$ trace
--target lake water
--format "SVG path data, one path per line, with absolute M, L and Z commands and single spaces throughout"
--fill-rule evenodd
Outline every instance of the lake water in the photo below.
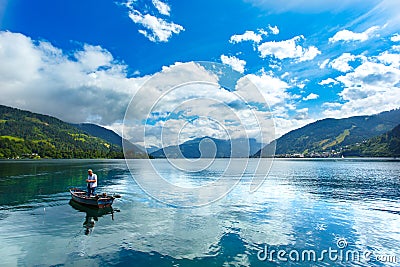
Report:
M 274 160 L 270 173 L 256 193 L 248 193 L 252 174 L 246 171 L 238 184 L 222 199 L 198 208 L 178 208 L 156 201 L 145 193 L 136 183 L 123 160 L 52 160 L 30 161 L 0 161 L 0 266 L 249 266 L 400 266 L 400 161 L 346 159 L 342 160 L 293 160 Z M 92 168 L 99 177 L 99 192 L 120 193 L 122 198 L 116 199 L 113 205 L 114 210 L 103 213 L 70 204 L 69 186 L 84 187 L 88 168 Z M 170 167 L 165 160 L 153 160 L 160 170 L 165 169 L 170 178 L 178 177 L 177 182 L 196 184 L 210 180 L 219 175 L 216 167 L 212 173 L 184 172 Z M 147 172 L 142 160 L 134 160 L 131 165 L 133 175 L 141 175 Z M 216 162 L 222 166 L 225 160 L 221 159 Z

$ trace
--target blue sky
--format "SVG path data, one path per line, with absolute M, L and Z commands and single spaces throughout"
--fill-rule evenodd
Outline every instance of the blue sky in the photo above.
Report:
M 400 7 L 396 0 L 299 1 L 245 0 L 194 1 L 152 0 L 120 1 L 77 0 L 59 1 L 38 0 L 34 1 L 0 0 L 0 84 L 2 92 L 0 103 L 51 115 L 72 122 L 94 122 L 122 132 L 122 120 L 129 101 L 145 81 L 178 62 L 208 61 L 226 64 L 250 79 L 260 89 L 274 116 L 277 136 L 324 117 L 346 117 L 356 115 L 372 114 L 400 107 Z M 165 117 L 153 117 L 152 122 L 165 121 Z M 205 128 L 204 134 L 212 130 Z

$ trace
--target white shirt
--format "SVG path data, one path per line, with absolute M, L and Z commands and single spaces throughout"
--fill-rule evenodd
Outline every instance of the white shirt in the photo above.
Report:
M 95 182 L 91 182 L 89 183 L 90 187 L 90 188 L 94 188 L 97 187 L 97 175 L 93 173 L 90 177 L 90 175 L 88 175 L 88 180 L 95 180 Z

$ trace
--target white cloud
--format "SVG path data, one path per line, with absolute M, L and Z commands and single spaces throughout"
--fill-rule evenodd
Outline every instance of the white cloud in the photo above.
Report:
M 161 73 L 154 75 L 146 84 L 149 88 L 139 95 L 141 107 L 155 102 L 151 99 L 158 94 L 163 94 L 162 98 L 154 108 L 155 113 L 150 117 L 157 121 L 154 125 L 146 125 L 147 139 L 148 144 L 161 145 L 159 137 L 162 133 L 164 144 L 172 144 L 181 143 L 192 138 L 206 135 L 218 138 L 226 138 L 226 132 L 233 138 L 243 137 L 244 132 L 238 129 L 238 125 L 244 126 L 247 137 L 259 138 L 261 130 L 264 143 L 275 139 L 273 121 L 276 124 L 276 132 L 278 136 L 313 121 L 308 115 L 308 110 L 297 111 L 293 100 L 300 97 L 292 94 L 287 90 L 292 86 L 272 74 L 264 72 L 259 75 L 251 74 L 244 76 L 238 81 L 234 91 L 225 90 L 209 84 L 204 85 L 198 84 L 187 84 L 186 82 L 196 80 L 208 80 L 218 83 L 217 77 L 211 76 L 207 78 L 208 72 L 194 64 L 190 69 L 185 63 L 162 69 Z M 200 121 L 196 119 L 189 122 L 184 117 L 199 115 L 201 117 L 212 117 L 212 121 L 221 123 L 222 128 L 214 126 L 204 120 Z M 141 132 L 135 132 L 139 127 L 132 127 L 129 135 L 134 137 L 140 136 Z M 173 111 L 183 117 L 168 118 L 167 111 Z M 250 106 L 244 105 L 241 99 L 256 105 Z M 184 77 L 189 77 L 191 72 L 194 76 L 187 80 L 180 80 Z M 295 118 L 288 115 L 289 110 L 296 114 Z M 173 87 L 174 83 L 185 84 L 181 87 Z M 138 109 L 134 107 L 133 112 L 140 113 Z M 205 77 L 199 77 L 200 73 L 204 73 Z M 138 118 L 147 118 L 139 114 Z M 253 120 L 255 115 L 259 120 Z M 158 122 L 157 118 L 164 118 Z M 275 116 L 272 122 L 271 115 Z M 174 88 L 172 92 L 168 88 Z M 165 96 L 163 92 L 169 92 Z
M 296 106 L 292 101 L 298 96 L 290 94 L 289 89 L 292 86 L 270 73 L 262 72 L 260 75 L 250 74 L 243 77 L 238 83 L 241 84 L 241 80 L 245 80 L 248 79 L 251 83 L 257 87 L 262 97 L 268 105 L 271 112 L 272 113 L 275 126 L 275 134 L 276 138 L 292 130 L 296 129 L 314 121 L 314 119 L 308 117 L 307 110 L 300 110 L 300 113 L 296 112 Z M 235 89 L 237 89 L 237 93 L 246 99 L 246 101 L 261 102 L 260 95 L 259 93 L 249 93 L 249 90 L 246 90 L 246 86 L 240 86 Z M 289 116 L 289 111 L 297 113 L 295 116 L 296 118 Z M 258 116 L 261 117 L 265 116 L 269 113 L 262 113 Z M 267 136 L 268 136 L 268 133 L 263 133 Z
M 336 58 L 336 59 L 329 61 L 329 59 L 325 60 L 320 66 L 320 68 L 324 68 L 328 65 L 329 67 L 344 73 L 353 70 L 353 66 L 350 66 L 349 62 L 353 62 L 357 60 L 359 60 L 362 62 L 366 61 L 367 59 L 366 57 L 362 55 L 358 55 L 356 56 L 349 53 L 343 53 L 343 54 Z
M 362 42 L 366 41 L 372 37 L 373 37 L 375 32 L 381 28 L 377 26 L 374 26 L 369 28 L 365 31 L 360 33 L 356 33 L 349 30 L 342 30 L 336 33 L 333 37 L 329 38 L 329 43 L 334 43 L 340 41 L 348 42 L 353 41 L 358 41 Z
M 309 109 L 307 108 L 304 108 L 296 110 L 296 115 L 294 117 L 295 120 L 304 120 L 309 119 L 309 117 L 308 113 Z
M 170 6 L 163 2 L 159 0 L 152 0 L 152 2 L 153 4 L 160 14 L 168 16 L 170 16 Z
M 338 70 L 342 72 L 347 72 L 353 69 L 349 64 L 349 62 L 354 61 L 356 58 L 357 57 L 349 53 L 343 53 L 343 54 L 329 63 L 329 66 L 334 69 Z
M 234 56 L 229 56 L 221 55 L 221 59 L 222 63 L 230 66 L 235 70 L 241 73 L 244 73 L 245 69 L 246 61 L 242 60 L 239 59 Z
M 129 10 L 129 18 L 135 23 L 143 27 L 137 31 L 153 42 L 168 42 L 173 34 L 179 34 L 180 32 L 185 30 L 183 26 L 180 25 L 155 16 L 147 13 L 148 11 L 144 12 L 144 13 L 135 8 L 136 4 L 136 0 L 129 0 L 124 4 Z M 163 2 L 159 0 L 152 0 L 153 5 L 159 13 L 166 16 L 170 16 L 170 6 Z
M 304 88 L 306 85 L 307 84 L 303 82 L 299 82 L 301 83 L 296 84 L 297 87 L 301 89 L 305 89 Z
M 269 66 L 269 68 L 279 71 L 283 70 L 282 69 L 282 67 L 280 63 L 281 62 L 276 61 L 272 61 L 268 66 Z
M 311 46 L 307 49 L 303 49 L 303 56 L 300 57 L 299 61 L 306 61 L 314 59 L 317 55 L 321 54 L 321 52 L 315 46 Z
M 392 45 L 392 50 L 396 52 L 400 52 L 400 45 L 394 45 L 393 47 Z
M 297 87 L 301 89 L 303 89 L 299 92 L 303 93 L 303 90 L 307 84 L 310 80 L 308 79 L 300 80 L 296 77 L 297 78 L 291 78 L 289 83 L 290 83 L 291 88 L 292 87 Z
M 297 114 L 299 115 L 294 117 L 296 117 L 296 119 L 292 119 L 281 117 L 279 117 L 275 116 L 274 120 L 276 127 L 276 134 L 277 138 L 288 132 L 302 127 L 306 125 L 315 121 L 315 119 L 311 119 L 307 115 L 305 110 L 303 110 L 303 114 Z
M 134 93 L 147 78 L 127 78 L 126 65 L 116 62 L 108 51 L 98 46 L 84 45 L 82 49 L 71 56 L 47 42 L 37 42 L 22 34 L 0 31 L 0 72 L 1 104 L 29 110 L 35 112 L 51 115 L 70 122 L 93 122 L 105 125 L 109 125 L 123 118 L 126 106 Z
M 231 43 L 238 43 L 246 41 L 251 41 L 257 44 L 261 42 L 263 38 L 263 36 L 268 36 L 269 32 L 275 35 L 279 34 L 279 27 L 275 26 L 268 25 L 268 30 L 264 29 L 258 29 L 257 32 L 250 30 L 245 31 L 245 33 L 232 35 L 229 41 Z
M 334 103 L 328 102 L 322 105 L 327 108 L 323 113 L 325 116 L 338 118 L 359 115 L 366 115 L 375 114 L 387 110 L 400 107 L 400 54 L 396 53 L 392 47 L 376 56 L 353 55 L 346 53 L 329 63 L 329 66 L 347 73 L 335 78 L 328 78 L 318 83 L 321 85 L 327 85 L 331 86 L 340 83 L 342 90 L 337 94 L 341 98 L 340 103 Z M 351 67 L 347 62 L 359 60 L 357 66 Z
M 283 79 L 289 76 L 291 74 L 289 72 L 285 72 L 285 73 L 281 75 L 282 80 Z
M 180 143 L 193 138 L 206 135 L 218 138 L 227 138 L 227 132 L 233 138 L 246 137 L 262 138 L 262 140 L 272 140 L 271 130 L 273 130 L 273 123 L 268 110 L 258 110 L 256 106 L 250 106 L 242 100 L 249 102 L 254 98 L 257 103 L 262 102 L 262 96 L 253 85 L 253 91 L 250 87 L 242 88 L 250 83 L 246 83 L 236 86 L 237 91 L 224 90 L 218 83 L 218 76 L 199 64 L 193 62 L 180 64 L 164 68 L 162 72 L 153 75 L 136 94 L 132 110 L 127 110 L 129 117 L 128 121 L 133 122 L 132 127 L 128 127 L 125 137 L 133 137 L 135 142 L 141 142 L 140 138 L 144 135 L 139 124 L 149 119 L 156 123 L 146 124 L 146 144 L 160 145 L 161 137 L 164 145 Z M 260 120 L 254 119 L 254 114 L 260 118 Z M 205 118 L 211 118 L 207 124 Z M 260 137 L 260 131 L 264 133 Z
M 322 85 L 329 85 L 333 84 L 334 85 L 339 83 L 335 80 L 331 78 L 326 78 L 328 79 L 323 80 L 317 84 Z
M 247 78 L 258 88 L 265 100 L 271 108 L 275 108 L 275 106 L 284 106 L 290 98 L 290 94 L 286 91 L 290 86 L 285 82 L 278 78 L 273 76 L 266 73 L 262 73 L 261 75 L 249 74 L 244 77 Z M 258 95 L 247 95 L 246 92 L 241 92 L 247 97 L 245 98 L 256 102 L 260 100 Z M 243 90 L 243 88 L 239 88 L 238 90 Z
M 400 67 L 400 54 L 396 54 L 390 53 L 386 51 L 376 57 L 379 61 L 387 65 L 389 65 L 393 67 L 398 68 Z
M 238 34 L 231 36 L 230 40 L 228 41 L 231 43 L 237 43 L 245 41 L 252 41 L 256 43 L 257 43 L 261 42 L 262 38 L 262 34 L 258 33 L 256 33 L 253 31 L 247 31 L 243 34 Z
M 143 14 L 136 10 L 129 11 L 129 16 L 132 20 L 134 22 L 143 26 L 145 29 L 139 30 L 139 34 L 140 33 L 147 37 L 150 41 L 155 42 L 167 42 L 171 38 L 172 34 L 178 34 L 185 29 L 180 25 L 176 24 L 172 22 L 167 22 L 167 21 L 148 14 L 143 15 Z
M 54 116 L 69 122 L 95 122 L 120 132 L 125 131 L 132 136 L 140 136 L 141 132 L 137 132 L 137 127 L 130 128 L 121 124 L 124 115 L 129 102 L 133 96 L 141 92 L 140 105 L 134 108 L 135 115 L 140 123 L 150 115 L 156 118 L 169 111 L 185 111 L 185 115 L 199 114 L 205 117 L 213 115 L 219 122 L 241 120 L 248 128 L 248 133 L 257 137 L 257 123 L 250 115 L 251 109 L 233 105 L 238 99 L 235 93 L 222 89 L 214 84 L 218 82 L 218 77 L 196 63 L 186 64 L 178 63 L 169 67 L 164 67 L 162 71 L 151 77 L 135 78 L 127 78 L 126 66 L 116 62 L 108 51 L 98 46 L 84 45 L 82 49 L 72 55 L 61 50 L 46 42 L 36 42 L 21 34 L 0 31 L 0 86 L 2 94 L 1 104 L 7 105 Z M 182 127 L 187 121 L 185 117 L 169 121 L 167 128 L 162 125 L 168 122 L 158 121 L 155 125 L 148 125 L 147 129 L 154 144 L 158 144 L 161 131 L 165 128 L 164 137 L 172 143 L 179 137 L 184 141 L 191 139 L 195 135 L 210 135 L 220 138 L 224 136 L 225 132 L 213 124 L 201 125 L 201 121 L 193 121 L 187 124 L 182 132 Z M 182 76 L 187 80 L 183 82 L 201 81 L 206 80 L 212 84 L 190 84 L 169 93 L 158 102 L 153 99 L 161 93 L 168 91 L 171 87 L 182 83 Z M 243 131 L 237 131 L 237 126 L 228 124 L 226 128 L 234 138 L 242 137 Z M 149 114 L 145 112 L 147 107 L 151 107 L 154 103 L 158 103 L 154 108 L 155 114 Z M 145 85 L 150 85 L 144 90 L 138 90 Z M 183 104 L 190 99 L 194 101 Z M 230 109 L 229 103 L 233 103 Z
M 312 100 L 320 98 L 319 97 L 319 95 L 314 93 L 310 93 L 308 96 L 304 97 L 303 98 L 304 101 Z
M 395 34 L 391 37 L 391 41 L 394 42 L 400 42 L 400 34 L 397 33 Z
M 326 102 L 322 104 L 323 107 L 332 108 L 338 108 L 342 106 L 342 104 L 341 103 L 333 102 Z
M 277 26 L 274 26 L 268 25 L 268 27 L 272 34 L 275 35 L 279 34 L 280 31 L 279 30 Z
M 326 67 L 330 60 L 328 59 L 325 60 L 319 65 L 321 69 L 324 69 Z
M 344 84 L 346 88 L 353 92 L 357 91 L 360 92 L 360 95 L 349 94 L 341 93 L 345 100 L 349 100 L 361 98 L 366 95 L 364 93 L 369 91 L 373 93 L 380 92 L 393 87 L 399 82 L 400 78 L 400 70 L 392 66 L 387 66 L 383 64 L 368 61 L 364 63 L 360 66 L 355 69 L 354 72 L 349 73 L 344 76 L 341 76 L 336 79 Z
M 91 71 L 91 70 L 95 70 L 100 67 L 109 65 L 113 62 L 113 57 L 108 51 L 104 49 L 99 46 L 93 46 L 85 44 L 83 50 L 75 52 L 75 57 L 78 61 L 82 63 L 82 67 L 86 70 Z M 51 46 L 48 42 L 47 44 L 50 48 Z
M 400 107 L 400 90 L 399 86 L 400 76 L 400 70 L 396 67 L 392 65 L 388 65 L 378 62 L 376 58 L 370 58 L 352 71 L 343 76 L 338 77 L 335 79 L 343 84 L 344 88 L 338 95 L 346 102 L 339 107 L 328 109 L 324 112 L 324 115 L 332 117 L 343 117 L 359 115 L 373 114 Z
M 302 36 L 297 36 L 291 39 L 277 42 L 273 41 L 263 43 L 258 46 L 258 50 L 260 53 L 262 58 L 269 56 L 274 56 L 274 57 L 282 60 L 283 59 L 291 58 L 295 59 L 299 62 L 314 59 L 317 55 L 321 53 L 316 47 L 312 46 L 305 48 L 297 44 L 301 40 L 305 38 Z

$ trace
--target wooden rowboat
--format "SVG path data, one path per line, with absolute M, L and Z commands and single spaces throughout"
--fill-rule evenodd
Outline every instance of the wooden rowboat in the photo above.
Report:
M 120 197 L 119 195 L 108 195 L 105 193 L 99 195 L 91 196 L 87 196 L 87 192 L 78 188 L 71 188 L 70 191 L 72 199 L 73 200 L 78 203 L 89 206 L 101 208 L 109 207 L 113 204 L 114 199 Z
M 100 208 L 93 206 L 83 205 L 71 199 L 69 202 L 70 206 L 76 210 L 81 212 L 86 213 L 86 216 L 95 218 L 99 218 L 106 215 L 115 213 L 113 207 L 108 207 Z

